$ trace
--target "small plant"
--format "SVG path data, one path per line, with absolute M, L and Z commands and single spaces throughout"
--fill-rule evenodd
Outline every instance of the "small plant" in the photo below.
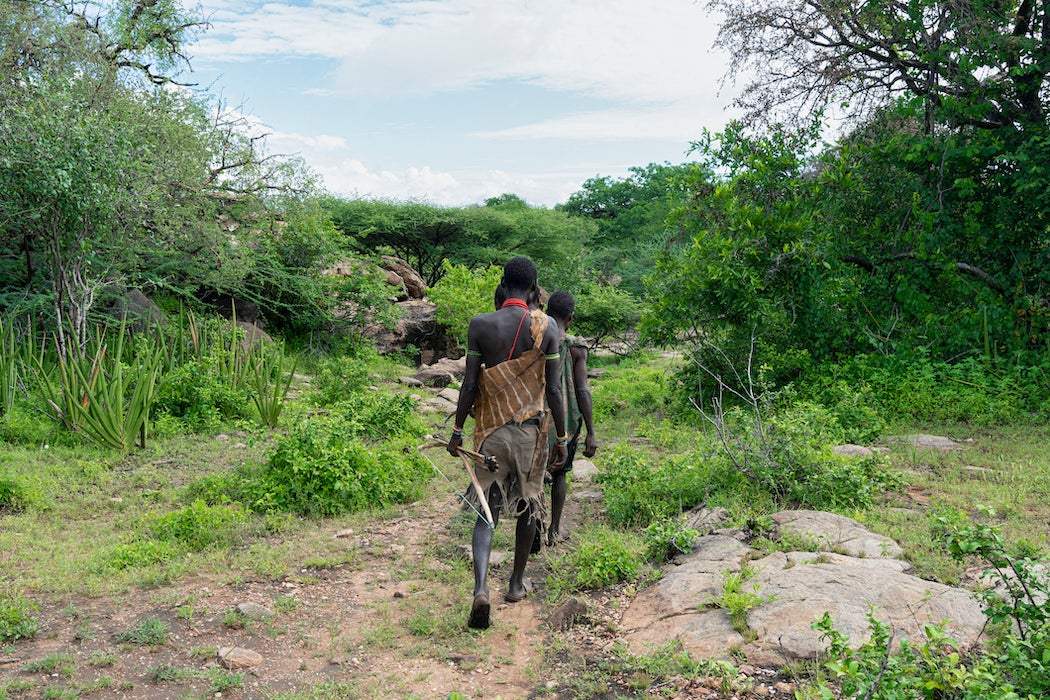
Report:
M 284 595 L 277 595 L 274 600 L 274 607 L 279 612 L 291 612 L 297 609 L 303 602 L 297 597 L 293 595 L 286 596 Z
M 758 595 L 759 585 L 754 583 L 751 591 L 743 591 L 743 584 L 753 576 L 753 571 L 745 566 L 740 572 L 724 571 L 723 576 L 723 589 L 719 597 L 712 597 L 708 604 L 724 610 L 729 617 L 733 628 L 747 639 L 754 636 L 747 624 L 747 613 L 752 609 L 772 600 Z
M 548 572 L 547 585 L 554 594 L 596 589 L 637 578 L 641 573 L 644 563 L 644 545 L 639 537 L 631 533 L 618 531 L 603 525 L 599 525 L 579 532 L 572 545 L 564 554 L 548 557 L 544 565 Z
M 35 637 L 40 628 L 38 620 L 32 614 L 40 608 L 32 602 L 6 594 L 0 592 L 0 641 L 27 639 Z
M 206 672 L 206 677 L 210 683 L 210 692 L 214 694 L 218 694 L 243 687 L 244 679 L 244 673 L 235 673 L 214 667 Z
M 235 534 L 248 520 L 249 513 L 240 504 L 218 505 L 209 505 L 201 500 L 196 500 L 191 504 L 184 508 L 164 514 L 156 518 L 150 527 L 150 532 L 157 540 L 182 544 L 192 551 L 202 551 L 213 545 L 227 545 L 232 544 Z
M 58 652 L 48 654 L 39 659 L 23 664 L 22 669 L 28 673 L 52 672 L 59 671 L 65 675 L 70 675 L 72 669 L 75 662 L 75 656 L 70 653 L 65 653 Z
M 169 630 L 169 625 L 158 618 L 150 618 L 142 621 L 132 629 L 119 633 L 115 639 L 119 643 L 147 646 L 161 646 L 167 642 Z
M 89 665 L 96 667 L 103 667 L 112 666 L 116 664 L 118 660 L 117 654 L 110 650 L 111 651 L 97 651 L 93 653 L 89 659 Z
M 669 518 L 654 521 L 645 528 L 645 540 L 648 559 L 656 563 L 661 563 L 670 559 L 677 555 L 690 552 L 693 543 L 699 535 L 698 531 L 685 526 L 683 517 Z
M 261 421 L 269 428 L 275 428 L 285 404 L 294 375 L 297 362 L 293 361 L 285 377 L 285 364 L 286 356 L 283 348 L 275 347 L 258 351 L 256 360 L 251 363 L 249 376 L 252 399 L 257 409 Z
M 178 683 L 183 682 L 192 677 L 193 673 L 186 669 L 179 668 L 170 664 L 161 664 L 146 668 L 146 674 L 154 683 L 165 683 L 169 682 Z
M 243 629 L 250 626 L 251 620 L 248 616 L 234 608 L 226 610 L 223 614 L 223 624 L 230 629 Z

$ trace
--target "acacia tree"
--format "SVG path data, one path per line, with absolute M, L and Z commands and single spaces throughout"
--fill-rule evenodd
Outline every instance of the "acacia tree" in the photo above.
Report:
M 752 118 L 787 113 L 806 114 L 845 102 L 854 114 L 865 115 L 901 96 L 919 98 L 925 103 L 925 129 L 931 133 L 938 122 L 994 129 L 1007 126 L 1043 125 L 1045 118 L 1045 84 L 1050 65 L 1050 5 L 1032 0 L 1006 2 L 917 0 L 709 0 L 708 6 L 724 16 L 717 42 L 732 55 L 731 75 L 752 75 L 739 101 Z
M 264 135 L 247 131 L 244 117 L 198 92 L 172 87 L 185 63 L 181 45 L 205 25 L 175 0 L 113 0 L 95 5 L 0 0 L 0 225 L 0 307 L 49 312 L 67 352 L 79 348 L 99 293 L 115 282 L 159 288 L 189 298 L 202 287 L 250 299 L 280 317 L 315 325 L 325 314 L 326 298 L 315 274 L 334 251 L 335 234 L 324 212 L 313 202 L 319 188 L 301 162 L 264 153 Z

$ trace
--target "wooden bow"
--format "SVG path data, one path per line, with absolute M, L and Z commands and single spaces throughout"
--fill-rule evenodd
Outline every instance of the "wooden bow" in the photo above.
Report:
M 477 478 L 472 462 L 476 462 L 494 473 L 499 466 L 494 456 L 486 455 L 458 446 L 457 452 L 474 488 L 486 519 L 489 526 L 494 529 L 495 521 L 485 494 Z M 431 440 L 421 445 L 417 449 L 421 452 L 425 449 L 436 447 L 447 448 L 448 440 L 444 440 L 439 436 L 434 436 Z M 464 495 L 459 496 L 469 503 Z M 436 470 L 436 465 L 431 462 Z

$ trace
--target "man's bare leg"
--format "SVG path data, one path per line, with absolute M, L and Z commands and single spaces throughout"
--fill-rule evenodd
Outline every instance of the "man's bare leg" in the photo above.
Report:
M 567 475 L 565 469 L 557 473 L 553 474 L 553 481 L 551 487 L 551 522 L 547 542 L 548 546 L 552 546 L 558 543 L 561 539 L 560 524 L 567 492 Z
M 472 536 L 472 554 L 475 580 L 474 595 L 468 626 L 477 629 L 487 629 L 490 625 L 490 603 L 487 576 L 495 524 L 498 522 L 499 507 L 493 511 L 494 524 L 492 528 L 480 515 L 476 520 Z M 489 503 L 493 503 L 492 496 L 496 489 L 491 489 Z
M 528 592 L 524 584 L 524 573 L 536 533 L 537 523 L 528 512 L 518 517 L 516 528 L 514 561 L 508 589 L 505 599 L 509 602 L 517 602 L 525 598 Z

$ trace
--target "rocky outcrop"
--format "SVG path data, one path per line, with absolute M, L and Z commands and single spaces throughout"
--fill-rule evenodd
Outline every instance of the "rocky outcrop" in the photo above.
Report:
M 387 282 L 395 286 L 400 286 L 404 291 L 407 297 L 411 299 L 423 299 L 426 291 L 426 286 L 420 274 L 406 261 L 400 258 L 383 255 L 380 264 L 387 274 Z
M 374 341 L 380 354 L 402 351 L 410 347 L 418 349 L 419 355 L 417 361 L 433 362 L 434 358 L 458 357 L 462 354 L 455 341 L 436 320 L 436 306 L 428 300 L 420 299 L 395 303 L 401 313 L 401 318 L 393 329 L 379 323 L 371 324 L 362 329 L 362 335 Z
M 987 618 L 971 592 L 918 578 L 909 573 L 910 565 L 899 559 L 900 547 L 890 539 L 871 533 L 850 518 L 812 511 L 785 511 L 772 516 L 784 532 L 791 532 L 817 544 L 825 551 L 774 552 L 763 556 L 743 542 L 737 532 L 720 531 L 701 537 L 693 551 L 665 568 L 662 579 L 636 596 L 622 619 L 629 648 L 636 653 L 677 638 L 686 650 L 697 656 L 727 658 L 736 651 L 754 665 L 773 666 L 796 660 L 815 659 L 826 647 L 812 624 L 828 612 L 836 628 L 858 646 L 869 636 L 869 613 L 890 626 L 898 643 L 902 638 L 921 639 L 925 622 L 945 623 L 948 634 L 965 646 L 977 642 Z M 746 612 L 746 625 L 733 625 L 723 599 L 728 574 L 740 576 L 742 593 L 753 596 Z
M 127 324 L 127 328 L 138 333 L 143 333 L 154 327 L 166 325 L 166 318 L 163 310 L 138 289 L 131 289 L 115 299 L 108 312 L 111 317 L 122 320 Z

